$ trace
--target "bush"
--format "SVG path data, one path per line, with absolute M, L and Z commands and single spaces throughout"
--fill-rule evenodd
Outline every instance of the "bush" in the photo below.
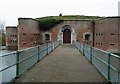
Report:
M 45 31 L 48 30 L 58 24 L 64 20 L 60 19 L 55 19 L 51 17 L 47 18 L 37 18 L 37 20 L 41 23 L 39 25 L 41 29 Z
M 38 20 L 40 23 L 39 27 L 40 25 L 40 29 L 45 31 L 50 29 L 56 25 L 64 21 L 65 19 L 70 20 L 75 20 L 79 19 L 77 20 L 82 19 L 87 19 L 94 20 L 102 17 L 96 16 L 91 16 L 77 15 L 68 15 L 64 16 L 60 15 L 61 16 L 52 16 L 40 18 L 35 19 Z

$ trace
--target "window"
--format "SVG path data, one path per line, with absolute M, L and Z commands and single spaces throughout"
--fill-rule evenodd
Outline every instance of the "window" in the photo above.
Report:
M 116 35 L 112 33 L 112 34 L 109 35 Z
M 90 34 L 86 34 L 85 36 L 85 40 L 90 40 L 90 36 L 92 36 Z
M 11 43 L 13 43 L 13 40 L 11 40 Z
M 109 45 L 113 45 L 115 44 L 111 44 Z
M 23 35 L 28 35 L 25 33 L 23 33 Z
M 45 34 L 45 41 L 50 41 L 50 35 L 49 34 Z
M 26 44 L 26 42 L 23 42 L 23 44 Z
M 14 41 L 17 42 L 17 40 Z
M 44 42 L 50 42 L 51 40 L 51 33 L 47 32 L 43 34 L 43 36 L 44 38 L 43 37 Z M 41 35 L 40 34 L 40 36 L 41 36 Z
M 35 35 L 35 33 L 32 34 Z
M 17 41 L 17 39 L 12 39 L 10 40 L 12 43 L 16 43 Z

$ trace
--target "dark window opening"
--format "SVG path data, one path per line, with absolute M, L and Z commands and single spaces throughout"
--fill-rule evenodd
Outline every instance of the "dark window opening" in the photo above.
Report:
M 28 35 L 25 33 L 23 33 L 23 35 Z
M 109 34 L 112 35 L 116 35 L 114 34 Z
M 17 42 L 16 38 L 14 41 L 14 39 L 10 41 L 13 43 Z
M 112 45 L 116 45 L 114 44 L 109 44 Z
M 13 42 L 13 40 L 10 41 Z
M 85 36 L 85 40 L 90 40 L 90 36 L 92 36 L 90 34 L 86 34 Z
M 23 44 L 26 44 L 26 42 L 23 42 Z
M 18 35 L 9 35 L 12 37 L 16 37 Z
M 50 41 L 50 35 L 49 34 L 45 34 L 45 41 Z

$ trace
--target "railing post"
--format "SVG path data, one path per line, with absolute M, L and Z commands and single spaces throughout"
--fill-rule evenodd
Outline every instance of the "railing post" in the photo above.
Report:
M 120 58 L 118 58 L 118 84 L 120 81 Z
M 83 44 L 83 56 L 85 56 L 85 51 L 84 53 L 85 49 L 84 51 L 85 44 Z
M 54 47 L 55 45 L 55 50 L 56 48 L 56 41 Z
M 51 53 L 52 51 L 52 41 L 51 43 Z
M 54 41 L 52 45 L 53 49 L 54 51 Z
M 36 62 L 39 62 L 39 58 L 40 52 L 39 54 L 40 48 L 38 45 L 37 49 L 38 47 L 38 61 Z
M 90 61 L 92 64 L 92 45 L 90 48 Z
M 79 52 L 81 52 L 81 44 L 80 43 L 78 44 L 79 48 Z
M 46 55 L 48 55 L 48 43 L 46 43 L 46 49 L 47 47 L 46 51 Z
M 108 57 L 108 79 L 110 82 L 110 71 L 111 59 L 111 52 L 109 52 Z
M 19 77 L 19 53 L 21 52 L 17 51 L 16 64 L 16 77 Z

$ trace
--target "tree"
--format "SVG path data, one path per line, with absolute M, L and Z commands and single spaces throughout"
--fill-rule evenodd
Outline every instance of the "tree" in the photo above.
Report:
M 4 32 L 5 25 L 5 21 L 0 20 L 0 46 L 5 46 L 5 30 Z
M 62 16 L 62 13 L 60 13 L 59 16 Z

